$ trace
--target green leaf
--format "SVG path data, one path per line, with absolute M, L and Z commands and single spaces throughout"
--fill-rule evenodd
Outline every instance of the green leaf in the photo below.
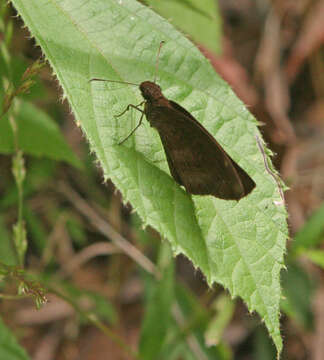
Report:
M 83 226 L 83 224 L 80 220 L 80 219 L 76 217 L 73 214 L 69 215 L 67 218 L 66 226 L 69 233 L 73 242 L 74 243 L 79 246 L 83 246 L 87 244 L 88 238 L 86 231 Z
M 102 165 L 106 180 L 110 178 L 121 192 L 125 202 L 130 202 L 141 218 L 145 226 L 150 225 L 170 241 L 174 254 L 184 253 L 204 273 L 209 284 L 217 282 L 228 288 L 232 296 L 240 296 L 246 303 L 250 311 L 257 311 L 266 325 L 280 353 L 282 346 L 279 328 L 280 276 L 287 237 L 286 210 L 281 201 L 276 182 L 265 168 L 263 157 L 259 150 L 255 137 L 258 133 L 256 121 L 224 81 L 215 73 L 210 64 L 195 47 L 166 21 L 136 1 L 96 0 L 82 3 L 78 0 L 33 0 L 28 1 L 14 0 L 13 3 L 48 59 L 70 103 L 76 117 Z M 224 148 L 253 178 L 257 185 L 252 193 L 238 202 L 221 200 L 210 196 L 189 196 L 170 176 L 164 152 L 158 134 L 145 122 L 131 138 L 122 145 L 117 143 L 126 137 L 138 122 L 139 118 L 136 112 L 117 119 L 113 116 L 119 114 L 129 103 L 138 104 L 143 100 L 138 89 L 133 86 L 89 81 L 92 77 L 129 81 L 137 83 L 154 78 L 157 50 L 162 39 L 166 42 L 161 52 L 159 64 L 159 81 L 165 96 L 179 103 L 195 116 L 217 139 Z
M 153 286 L 150 286 L 150 292 L 148 296 L 147 308 L 142 327 L 139 345 L 139 354 L 141 359 L 146 360 L 154 359 L 158 358 L 170 326 L 171 318 L 171 308 L 174 300 L 173 289 L 174 265 L 170 249 L 167 243 L 162 243 L 160 254 L 160 264 L 159 268 L 161 272 L 162 279 L 154 282 Z
M 303 251 L 303 255 L 304 255 L 309 259 L 315 264 L 319 266 L 323 269 L 324 269 L 324 251 L 322 250 L 315 249 L 313 250 L 307 250 Z
M 304 225 L 297 233 L 294 238 L 292 245 L 292 251 L 294 252 L 299 251 L 303 254 L 303 249 L 313 247 L 317 245 L 323 241 L 324 237 L 324 202 L 311 216 Z
M 82 167 L 80 160 L 76 157 L 67 144 L 55 122 L 45 113 L 30 103 L 23 101 L 19 101 L 19 109 L 16 120 L 18 131 L 18 140 L 19 148 L 24 152 L 31 155 L 47 157 L 51 159 L 65 161 L 78 168 Z M 14 140 L 12 131 L 7 115 L 4 118 L 0 119 L 0 153 L 13 153 L 14 149 Z
M 0 319 L 0 359 L 13 360 L 28 360 L 30 359 L 26 352 L 25 351 L 17 342 L 14 336 L 10 330 L 6 327 L 1 318 Z
M 221 360 L 229 360 L 233 358 L 230 348 L 223 342 L 221 342 L 215 346 L 209 346 L 205 341 L 205 334 L 210 322 L 210 314 L 198 300 L 196 296 L 189 290 L 180 284 L 177 284 L 175 289 L 177 302 L 181 316 L 178 313 L 178 317 L 182 318 L 183 323 L 179 325 L 179 320 L 178 323 L 174 320 L 168 331 L 168 341 L 164 348 L 160 359 L 177 359 L 182 358 L 190 360 L 200 359 Z
M 107 298 L 100 294 L 93 291 L 86 290 L 77 288 L 76 286 L 66 281 L 60 284 L 67 296 L 69 296 L 73 302 L 82 301 L 86 302 L 89 306 L 89 311 L 95 314 L 101 319 L 105 321 L 109 321 L 111 323 L 116 323 L 117 319 L 117 314 L 113 304 L 111 304 Z
M 227 294 L 223 294 L 218 298 L 217 298 L 212 306 L 216 310 L 216 314 L 211 320 L 208 326 L 205 336 L 205 341 L 208 346 L 217 345 L 219 344 L 222 338 L 225 329 L 232 317 L 235 309 L 234 302 L 229 298 Z
M 15 250 L 13 247 L 13 244 L 10 238 L 8 231 L 5 226 L 4 220 L 2 216 L 0 216 L 0 262 L 5 264 L 8 265 L 17 265 L 17 259 L 16 255 Z
M 25 198 L 29 196 L 36 191 L 39 192 L 42 188 L 47 187 L 51 176 L 53 176 L 56 166 L 56 162 L 45 158 L 41 159 L 37 158 L 33 158 L 28 160 L 28 170 L 26 174 L 26 179 L 24 185 L 23 194 Z M 13 183 L 12 185 L 6 188 L 6 191 L 0 199 L 0 208 L 2 211 L 5 210 L 9 207 L 16 204 L 18 200 L 18 193 L 16 184 Z
M 254 354 L 253 359 L 271 360 L 275 359 L 275 349 L 269 338 L 268 334 L 264 331 L 264 329 L 259 326 L 256 330 L 254 338 Z
M 283 290 L 284 298 L 281 303 L 282 308 L 284 312 L 294 319 L 306 329 L 310 329 L 313 324 L 313 316 L 311 308 L 314 290 L 314 281 L 312 281 L 307 273 L 301 267 L 296 264 L 290 264 L 288 267 L 288 271 L 283 271 L 282 278 Z
M 219 11 L 216 0 L 164 0 L 164 1 L 148 0 L 144 1 L 165 18 L 170 19 L 171 24 L 172 23 L 186 34 L 189 34 L 192 39 L 196 42 L 203 45 L 217 53 L 220 52 L 221 34 L 221 19 L 219 15 Z
M 25 218 L 28 237 L 28 239 L 34 247 L 34 251 L 38 252 L 38 255 L 42 254 L 44 250 L 48 244 L 47 240 L 48 238 L 48 234 L 46 230 L 46 227 L 44 223 L 37 213 L 36 214 L 28 204 L 24 204 L 23 215 L 24 220 Z

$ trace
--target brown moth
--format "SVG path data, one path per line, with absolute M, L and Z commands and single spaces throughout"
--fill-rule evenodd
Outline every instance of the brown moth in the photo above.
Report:
M 129 104 L 125 110 L 119 116 L 127 112 L 130 108 L 134 108 L 142 113 L 139 123 L 131 133 L 121 143 L 127 140 L 142 123 L 144 115 L 152 127 L 156 129 L 160 136 L 164 149 L 171 174 L 176 182 L 184 187 L 188 193 L 198 195 L 212 195 L 218 198 L 230 200 L 238 200 L 249 194 L 255 188 L 255 182 L 224 150 L 211 134 L 185 109 L 175 102 L 163 96 L 160 86 L 155 82 L 145 81 L 138 86 L 145 101 L 138 105 Z M 160 50 L 163 43 L 161 41 L 156 64 L 157 69 Z M 100 81 L 111 81 L 102 79 L 90 79 Z M 126 82 L 126 84 L 139 85 Z M 144 104 L 144 109 L 139 108 Z

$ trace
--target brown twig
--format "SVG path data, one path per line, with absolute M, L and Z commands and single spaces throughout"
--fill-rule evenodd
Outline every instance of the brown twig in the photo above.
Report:
M 34 354 L 33 357 L 34 360 L 49 360 L 54 359 L 57 348 L 58 348 L 63 335 L 64 334 L 61 328 L 61 324 L 57 325 L 58 324 L 53 324 L 55 325 L 51 326 L 47 333 L 42 337 L 38 343 Z
M 314 314 L 316 331 L 314 331 L 313 348 L 312 346 L 313 357 L 311 357 L 315 360 L 320 360 L 323 358 L 324 346 L 324 310 L 324 290 L 323 286 L 318 289 L 316 296 L 314 307 Z
M 156 268 L 154 264 L 133 245 L 122 236 L 116 231 L 112 227 L 108 222 L 103 219 L 100 215 L 96 213 L 94 209 L 83 199 L 69 186 L 65 183 L 61 182 L 59 185 L 58 189 L 79 211 L 81 213 L 90 221 L 95 228 L 108 238 L 120 249 L 148 272 L 159 278 L 160 275 Z
M 59 272 L 58 276 L 64 277 L 69 275 L 73 273 L 85 263 L 96 256 L 105 255 L 121 252 L 115 245 L 104 242 L 98 242 L 87 247 L 82 250 L 71 258 L 71 260 L 63 266 L 63 270 Z

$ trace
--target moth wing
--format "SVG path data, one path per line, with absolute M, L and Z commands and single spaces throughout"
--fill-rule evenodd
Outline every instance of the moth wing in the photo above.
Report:
M 181 179 L 173 162 L 172 158 L 169 153 L 166 146 L 168 145 L 164 144 L 164 138 L 161 136 L 160 136 L 165 152 L 169 168 L 171 174 L 175 180 L 179 185 L 184 185 Z
M 171 174 L 179 184 L 184 186 L 189 193 L 200 195 L 213 195 L 219 198 L 226 199 L 234 199 L 238 200 L 251 192 L 255 185 L 254 181 L 250 177 L 238 164 L 233 161 L 214 138 L 189 112 L 173 101 L 169 101 L 170 107 L 162 106 L 156 109 L 159 115 L 153 126 L 157 128 L 164 147 Z

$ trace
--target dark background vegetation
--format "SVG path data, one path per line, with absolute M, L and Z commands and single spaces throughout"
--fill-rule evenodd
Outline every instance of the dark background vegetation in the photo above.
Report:
M 0 31 L 2 92 L 3 109 L 12 103 L 9 95 L 14 94 L 42 109 L 58 125 L 65 140 L 50 129 L 31 134 L 20 129 L 19 140 L 33 135 L 40 146 L 53 146 L 46 139 L 47 134 L 54 136 L 57 147 L 47 153 L 23 154 L 26 177 L 23 183 L 23 198 L 19 197 L 12 171 L 13 161 L 19 159 L 16 149 L 6 145 L 6 138 L 12 137 L 11 128 L 0 124 L 0 212 L 1 260 L 7 264 L 16 256 L 8 245 L 19 208 L 19 199 L 23 199 L 22 217 L 26 225 L 28 246 L 25 263 L 27 271 L 38 275 L 39 283 L 4 265 L 2 271 L 0 312 L 9 329 L 9 338 L 13 333 L 32 359 L 133 359 L 126 347 L 136 348 L 145 331 L 145 320 L 152 309 L 146 305 L 152 291 L 152 280 L 136 262 L 106 239 L 122 235 L 156 264 L 160 243 L 159 235 L 152 230 L 142 231 L 139 220 L 130 207 L 122 205 L 121 196 L 111 183 L 103 184 L 101 171 L 74 121 L 67 102 L 60 102 L 61 92 L 48 64 L 21 80 L 26 69 L 42 56 L 19 18 L 14 18 L 15 9 L 3 5 Z M 324 230 L 324 71 L 323 53 L 324 27 L 324 0 L 250 1 L 219 0 L 223 25 L 222 54 L 218 55 L 201 46 L 202 51 L 211 61 L 217 72 L 228 82 L 262 125 L 260 129 L 269 147 L 275 154 L 273 161 L 290 190 L 285 193 L 291 239 L 288 243 L 287 270 L 282 273 L 283 298 L 282 305 L 282 333 L 284 337 L 283 359 L 322 359 L 324 352 L 324 289 L 322 283 L 324 260 L 322 245 Z M 176 281 L 189 310 L 184 319 L 177 319 L 178 330 L 166 338 L 170 347 L 183 340 L 191 350 L 193 358 L 200 359 L 203 341 L 195 343 L 193 335 L 203 339 L 213 319 L 219 339 L 218 345 L 205 359 L 275 359 L 275 350 L 258 317 L 250 314 L 238 299 L 233 303 L 219 286 L 209 291 L 202 277 L 183 256 L 176 258 Z M 11 58 L 12 78 L 5 73 L 5 54 Z M 24 288 L 26 294 L 18 297 L 3 294 L 16 294 L 17 287 Z M 157 307 L 165 294 L 155 293 Z M 45 295 L 48 303 L 35 311 L 35 302 L 41 307 Z M 32 79 L 26 85 L 27 92 L 19 86 Z M 96 314 L 98 321 L 88 316 L 91 312 Z M 188 357 L 181 355 L 173 355 L 176 360 Z M 127 244 L 130 253 L 135 250 Z M 161 335 L 152 331 L 152 337 Z M 164 320 L 157 318 L 156 323 Z

